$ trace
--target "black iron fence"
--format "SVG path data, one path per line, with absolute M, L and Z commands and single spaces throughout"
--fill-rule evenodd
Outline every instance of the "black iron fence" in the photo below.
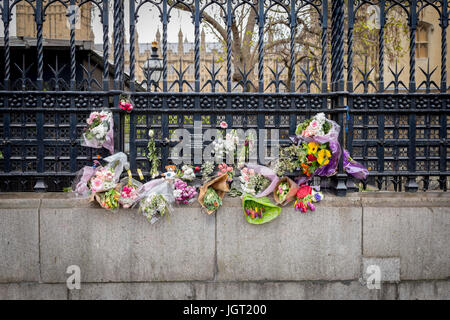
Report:
M 90 165 L 100 151 L 81 146 L 80 139 L 86 117 L 93 110 L 110 107 L 114 113 L 115 148 L 128 152 L 132 171 L 140 167 L 147 176 L 150 166 L 145 156 L 149 128 L 155 130 L 157 146 L 161 153 L 161 167 L 170 163 L 172 142 L 168 141 L 174 129 L 184 128 L 194 133 L 194 122 L 201 122 L 203 130 L 218 127 L 219 122 L 224 120 L 233 128 L 275 129 L 282 143 L 287 143 L 299 121 L 323 111 L 342 126 L 340 141 L 355 159 L 370 168 L 370 177 L 363 185 L 374 184 L 380 189 L 389 188 L 412 191 L 429 189 L 434 180 L 440 189 L 447 190 L 450 160 L 450 145 L 448 139 L 450 96 L 447 84 L 447 31 L 450 7 L 447 0 L 372 1 L 268 0 L 185 0 L 129 0 L 77 0 L 2 0 L 1 9 L 4 33 L 1 46 L 4 61 L 0 103 L 0 149 L 4 157 L 0 161 L 0 190 L 5 191 L 59 191 L 68 186 L 75 173 L 85 165 Z M 43 30 L 47 11 L 52 5 L 83 6 L 90 3 L 100 14 L 103 31 L 103 50 L 94 54 L 77 42 L 75 26 L 70 24 L 70 38 L 58 47 L 66 53 L 55 53 L 47 44 Z M 127 42 L 134 45 L 136 38 L 136 24 L 146 7 L 157 10 L 162 28 L 161 52 L 162 56 L 162 77 L 158 83 L 152 82 L 148 71 L 143 82 L 137 79 L 136 47 L 126 43 L 124 31 L 128 28 Z M 168 30 L 170 20 L 176 9 L 191 13 L 194 30 L 193 62 L 194 78 L 192 82 L 187 81 L 184 67 L 169 65 Z M 441 32 L 439 61 L 426 69 L 416 66 L 416 34 L 424 11 L 435 17 L 436 32 Z M 375 59 L 361 64 L 356 58 L 354 36 L 362 32 L 354 28 L 361 11 L 368 6 L 374 7 L 377 17 Z M 223 70 L 216 66 L 216 60 L 205 63 L 202 54 L 200 29 L 207 12 L 215 7 L 218 18 L 217 23 L 225 35 L 223 45 Z M 389 61 L 387 51 L 392 44 L 386 35 L 390 14 L 394 9 L 406 17 L 409 44 L 406 48 L 405 66 Z M 238 63 L 242 58 L 234 45 L 237 10 L 244 6 L 256 21 L 250 31 L 254 44 L 255 64 L 251 66 Z M 10 33 L 13 9 L 22 3 L 27 3 L 33 10 L 36 37 L 28 42 L 30 48 L 15 47 Z M 283 16 L 282 22 L 288 33 L 278 39 L 288 49 L 284 68 L 265 66 L 268 49 L 267 27 L 273 23 L 271 13 Z M 339 195 L 356 186 L 345 173 L 342 161 L 332 184 Z M 134 111 L 128 115 L 117 107 L 121 94 L 129 95 L 134 103 Z M 315 40 L 318 46 L 299 63 L 297 59 L 309 40 Z M 318 26 L 309 39 L 298 39 L 304 27 L 305 15 L 308 24 Z M 168 68 L 175 68 L 177 79 L 169 81 Z M 201 79 L 202 68 L 208 69 L 208 79 Z M 417 70 L 421 72 L 421 82 L 415 80 Z M 316 69 L 310 67 L 314 59 L 319 62 Z M 224 81 L 219 81 L 219 70 L 224 73 Z M 110 48 L 110 25 L 112 25 L 112 48 Z M 274 136 L 261 137 L 271 142 Z M 100 61 L 94 68 L 93 58 Z M 401 79 L 408 72 L 407 81 Z

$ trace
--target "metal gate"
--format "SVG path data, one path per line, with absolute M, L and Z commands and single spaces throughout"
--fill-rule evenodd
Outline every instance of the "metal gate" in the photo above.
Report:
M 85 119 L 91 110 L 107 107 L 114 111 L 116 150 L 125 150 L 129 155 L 132 171 L 140 167 L 148 177 L 149 164 L 144 155 L 149 127 L 155 130 L 163 167 L 169 163 L 172 144 L 169 140 L 172 130 L 181 127 L 193 132 L 193 122 L 201 122 L 204 129 L 217 127 L 218 122 L 224 120 L 234 128 L 277 129 L 281 143 L 287 143 L 298 122 L 319 112 L 329 114 L 342 127 L 340 141 L 355 159 L 369 168 L 371 181 L 380 189 L 393 187 L 397 191 L 427 190 L 434 178 L 440 189 L 446 190 L 450 155 L 448 132 L 450 97 L 447 85 L 447 30 L 450 10 L 448 0 L 371 1 L 269 0 L 184 0 L 83 0 L 2 0 L 3 42 L 3 78 L 0 100 L 0 150 L 3 154 L 0 171 L 0 190 L 5 191 L 59 191 L 68 186 L 76 171 L 92 162 L 99 151 L 80 146 L 80 137 Z M 97 58 L 102 70 L 101 79 L 95 79 L 89 69 L 80 63 L 81 49 L 77 43 L 75 25 L 70 23 L 70 35 L 67 41 L 68 55 L 64 72 L 57 57 L 46 57 L 44 27 L 49 8 L 57 3 L 66 7 L 92 5 L 100 12 L 103 34 L 102 52 Z M 157 10 L 162 27 L 162 79 L 154 86 L 147 71 L 143 84 L 136 77 L 136 25 L 145 7 Z M 168 27 L 175 10 L 182 10 L 191 14 L 194 32 L 193 63 L 194 82 L 186 82 L 186 67 L 169 64 Z M 440 81 L 434 81 L 434 65 L 425 70 L 416 66 L 416 35 L 423 10 L 431 10 L 438 20 L 441 35 L 439 68 Z M 378 16 L 376 62 L 355 63 L 354 43 L 355 27 L 359 12 L 371 5 Z M 208 9 L 216 8 L 225 35 L 223 46 L 225 82 L 220 82 L 216 59 L 208 62 L 202 60 L 201 27 Z M 251 66 L 237 64 L 233 41 L 237 12 L 244 5 L 255 18 L 254 49 L 257 63 Z M 407 66 L 387 62 L 386 52 L 391 43 L 386 43 L 389 13 L 396 9 L 406 16 L 409 41 Z M 33 9 L 36 37 L 18 59 L 9 34 L 13 9 L 25 2 Z M 277 13 L 284 16 L 286 59 L 284 68 L 266 68 L 267 26 L 273 22 L 270 14 L 276 7 Z M 300 64 L 295 60 L 303 42 L 298 39 L 300 14 L 309 9 L 310 24 L 317 24 L 318 68 L 310 68 L 308 57 Z M 346 174 L 341 161 L 337 175 L 333 179 L 335 192 L 342 195 L 356 187 Z M 135 107 L 129 116 L 117 108 L 119 97 L 124 94 L 131 97 Z M 207 68 L 209 78 L 201 79 L 202 68 Z M 169 70 L 174 70 L 177 79 L 169 80 Z M 415 80 L 418 71 L 424 79 L 420 84 Z M 402 75 L 408 72 L 408 82 L 401 81 Z M 110 49 L 110 25 L 113 26 Z M 392 81 L 385 83 L 386 73 Z M 290 82 L 281 80 L 284 74 Z

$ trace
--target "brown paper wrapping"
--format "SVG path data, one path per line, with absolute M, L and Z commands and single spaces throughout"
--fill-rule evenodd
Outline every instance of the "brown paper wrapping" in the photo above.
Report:
M 284 206 L 295 199 L 297 191 L 298 191 L 299 187 L 295 182 L 288 177 L 282 177 L 277 184 L 273 192 L 273 196 L 275 201 L 278 205 Z M 280 202 L 277 193 L 278 186 L 284 182 L 288 182 L 288 183 L 290 187 L 290 191 L 289 191 L 285 201 L 284 202 Z
M 206 210 L 205 206 L 204 205 L 204 197 L 208 188 L 210 187 L 214 189 L 220 198 L 223 199 L 226 193 L 230 190 L 227 182 L 228 178 L 228 174 L 224 174 L 222 175 L 217 177 L 204 184 L 204 185 L 200 187 L 198 201 L 205 210 L 209 215 L 213 213 L 215 211 L 213 210 Z

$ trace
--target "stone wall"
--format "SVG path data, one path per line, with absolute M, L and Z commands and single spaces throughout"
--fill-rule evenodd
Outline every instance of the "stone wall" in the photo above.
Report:
M 450 193 L 377 193 L 356 193 L 340 199 L 329 194 L 313 213 L 303 214 L 294 211 L 291 207 L 285 208 L 277 219 L 265 225 L 255 226 L 246 222 L 238 199 L 226 198 L 223 206 L 217 214 L 209 216 L 201 212 L 198 204 L 175 208 L 170 220 L 151 225 L 135 210 L 121 210 L 116 213 L 111 213 L 66 194 L 0 194 L 0 299 L 303 299 L 450 299 Z M 81 290 L 69 290 L 66 285 L 66 268 L 71 265 L 78 265 L 81 271 Z M 381 289 L 368 289 L 365 283 L 369 264 L 380 266 L 382 282 Z

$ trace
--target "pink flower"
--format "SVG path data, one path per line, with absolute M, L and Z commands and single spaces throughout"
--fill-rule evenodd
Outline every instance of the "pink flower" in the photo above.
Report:
M 231 167 L 227 167 L 226 171 L 227 170 L 229 172 L 230 172 L 234 169 Z
M 247 174 L 248 170 L 248 168 L 246 167 L 242 169 L 242 173 Z
M 89 118 L 87 120 L 87 124 L 90 125 L 93 123 L 93 119 Z
M 223 129 L 227 129 L 228 128 L 228 124 L 224 121 L 223 120 L 220 124 L 220 127 Z
M 249 181 L 250 179 L 251 178 L 247 175 L 245 175 L 244 178 L 245 181 Z
M 94 178 L 96 179 L 93 179 L 92 183 L 93 187 L 95 187 L 97 189 L 101 187 L 103 183 L 104 182 L 100 179 L 98 178 Z
M 309 128 L 313 130 L 317 130 L 319 129 L 319 125 L 318 121 L 314 120 L 309 124 Z
M 255 174 L 255 170 L 254 169 L 250 169 L 249 172 L 250 175 L 254 175 Z

